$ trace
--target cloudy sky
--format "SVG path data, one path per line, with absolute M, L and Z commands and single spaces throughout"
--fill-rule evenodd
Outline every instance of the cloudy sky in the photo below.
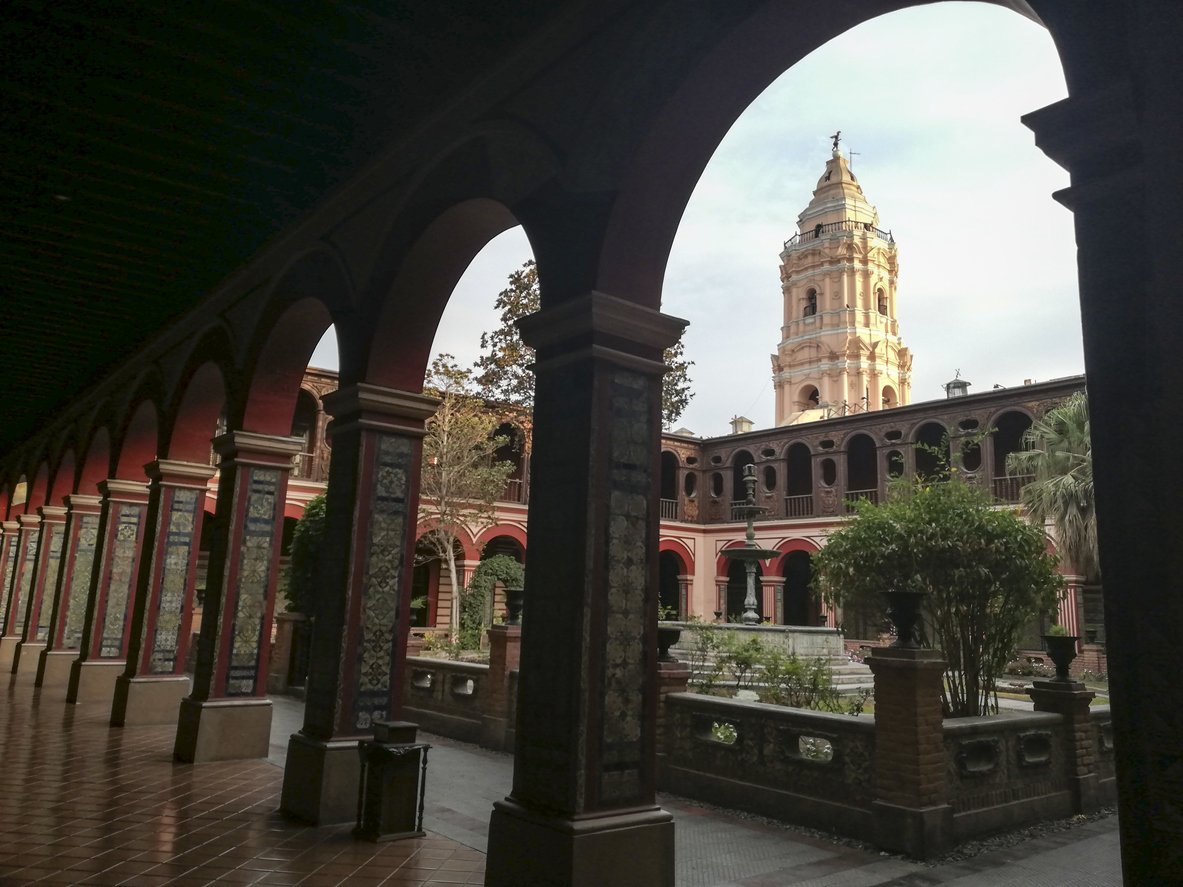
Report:
M 958 371 L 979 391 L 1084 372 L 1071 214 L 1050 197 L 1069 177 L 1041 153 L 1018 117 L 1065 97 L 1067 88 L 1048 32 L 1010 11 L 983 4 L 950 2 L 889 14 L 838 37 L 781 75 L 738 119 L 707 167 L 686 211 L 669 259 L 663 293 L 663 311 L 691 321 L 685 340 L 696 397 L 678 424 L 705 436 L 726 433 L 731 415 L 745 414 L 760 428 L 772 425 L 774 404 L 769 357 L 776 349 L 782 312 L 777 259 L 829 158 L 829 134 L 840 128 L 858 179 L 900 248 L 899 315 L 901 336 L 914 355 L 913 402 L 943 397 L 942 385 Z M 519 228 L 495 239 L 473 261 L 444 313 L 434 347 L 468 362 L 479 356 L 479 332 L 496 325 L 492 302 L 510 271 L 531 256 L 529 245 Z M 323 348 L 313 358 L 314 365 L 335 367 L 335 355 Z

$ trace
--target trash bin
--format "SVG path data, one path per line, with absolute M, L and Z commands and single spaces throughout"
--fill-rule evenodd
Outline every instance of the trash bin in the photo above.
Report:
M 374 725 L 374 739 L 359 742 L 361 767 L 356 836 L 371 841 L 387 841 L 424 835 L 422 824 L 428 744 L 415 742 L 417 725 L 407 722 L 377 721 Z

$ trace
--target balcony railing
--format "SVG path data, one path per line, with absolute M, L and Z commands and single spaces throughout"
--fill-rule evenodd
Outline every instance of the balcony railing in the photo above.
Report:
M 292 457 L 292 467 L 290 476 L 298 478 L 311 479 L 313 471 L 313 454 L 309 452 L 301 452 Z
M 859 222 L 852 220 L 845 220 L 817 226 L 814 230 L 798 233 L 784 243 L 784 248 L 789 249 L 832 233 L 847 231 L 864 231 L 876 237 L 889 243 L 894 243 L 894 238 L 891 232 L 880 229 L 868 222 Z
M 845 504 L 845 510 L 847 514 L 853 514 L 856 510 L 856 504 L 859 500 L 864 499 L 868 500 L 873 504 L 878 504 L 879 496 L 877 489 L 866 489 L 864 490 L 854 490 L 848 491 L 844 494 Z
M 500 501 L 505 501 L 519 503 L 525 503 L 525 487 L 522 479 L 511 479 L 507 481 L 503 494 Z
M 785 496 L 785 515 L 789 518 L 809 517 L 813 515 L 814 511 L 812 494 Z
M 1009 476 L 997 477 L 993 479 L 993 494 L 996 502 L 1014 504 L 1020 501 L 1022 488 L 1033 480 L 1033 475 L 1019 475 L 1017 476 Z
M 675 499 L 663 499 L 660 500 L 660 516 L 662 520 L 680 520 L 679 514 L 678 501 Z

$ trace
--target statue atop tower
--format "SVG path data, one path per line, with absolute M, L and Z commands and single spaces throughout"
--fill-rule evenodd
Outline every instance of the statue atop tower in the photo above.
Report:
M 867 200 L 840 147 L 841 130 L 832 135 L 833 151 L 810 201 L 798 218 L 798 232 L 786 242 L 780 256 L 783 309 L 781 340 L 772 361 L 777 426 L 899 406 L 910 402 L 911 355 L 898 334 L 897 307 L 898 249 L 891 232 L 881 229 L 877 210 Z

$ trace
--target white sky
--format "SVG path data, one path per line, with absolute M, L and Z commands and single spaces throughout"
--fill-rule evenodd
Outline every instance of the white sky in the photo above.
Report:
M 1084 372 L 1071 213 L 1051 200 L 1051 193 L 1068 185 L 1068 175 L 1040 152 L 1018 117 L 1067 96 L 1053 41 L 1044 29 L 1010 11 L 983 4 L 950 2 L 888 14 L 836 38 L 780 76 L 739 118 L 708 165 L 687 207 L 667 265 L 662 311 L 690 320 L 685 342 L 696 396 L 678 424 L 706 437 L 729 432 L 729 417 L 740 412 L 761 428 L 773 424 L 773 402 L 769 356 L 777 348 L 782 308 L 777 259 L 830 156 L 829 133 L 842 129 L 844 150 L 856 152 L 852 165 L 884 228 L 892 229 L 900 248 L 899 315 L 901 337 L 914 354 L 912 401 L 945 397 L 941 386 L 958 371 L 979 391 Z M 518 228 L 495 239 L 476 257 L 458 285 L 440 324 L 433 352 L 449 351 L 467 364 L 479 355 L 479 333 L 496 325 L 492 304 L 510 272 L 532 254 L 523 233 Z M 335 343 L 329 334 L 311 359 L 314 366 L 336 367 Z

